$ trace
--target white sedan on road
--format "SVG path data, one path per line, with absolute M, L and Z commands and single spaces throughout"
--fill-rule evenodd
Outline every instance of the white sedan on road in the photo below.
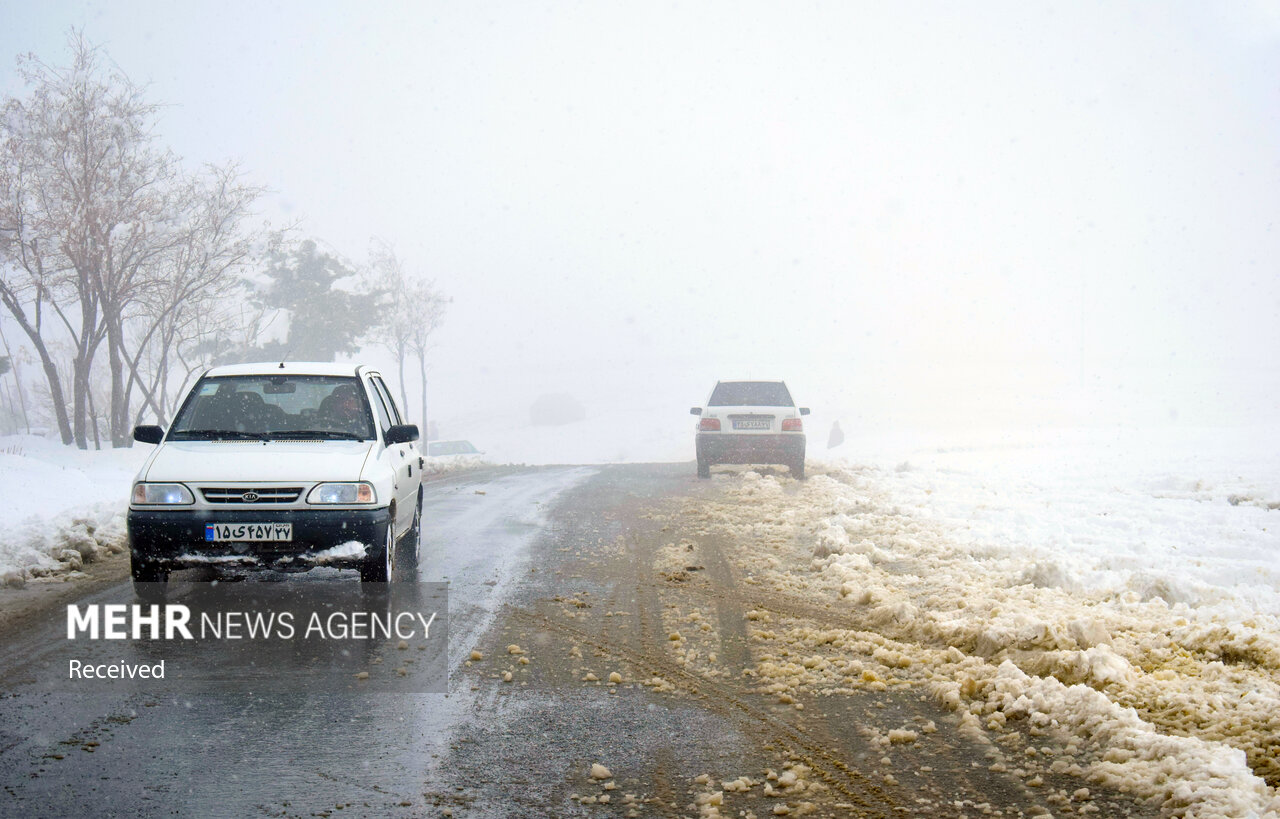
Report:
M 142 425 L 134 430 L 135 440 L 158 445 L 134 480 L 128 518 L 133 580 L 141 584 L 164 584 L 171 570 L 223 563 L 288 571 L 308 569 L 318 564 L 357 568 L 365 582 L 388 582 L 399 542 L 415 557 L 421 520 L 421 480 L 424 463 L 416 443 L 418 427 L 404 422 L 380 373 L 356 364 L 274 362 L 217 367 L 206 372 L 193 385 L 168 429 Z
M 717 464 L 780 464 L 788 466 L 792 475 L 798 479 L 803 479 L 806 441 L 801 417 L 811 412 L 807 407 L 797 408 L 784 381 L 720 381 L 713 389 L 704 407 L 693 407 L 689 412 L 700 417 L 696 434 L 696 450 L 698 477 L 710 478 L 710 466 Z

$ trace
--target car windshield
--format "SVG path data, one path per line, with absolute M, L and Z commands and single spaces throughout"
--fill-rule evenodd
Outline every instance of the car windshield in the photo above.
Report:
M 740 382 L 721 382 L 715 388 L 707 406 L 795 406 L 785 384 L 778 382 L 764 382 L 742 381 Z
M 321 439 L 366 440 L 374 438 L 373 419 L 364 390 L 356 377 L 288 375 L 248 375 L 203 378 L 192 390 L 174 421 L 169 436 L 172 440 L 279 439 Z

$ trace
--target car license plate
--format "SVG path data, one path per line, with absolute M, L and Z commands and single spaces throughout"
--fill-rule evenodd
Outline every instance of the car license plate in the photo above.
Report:
M 231 524 L 206 524 L 205 529 L 205 540 L 211 542 L 222 542 L 226 541 L 241 542 L 263 541 L 272 542 L 285 542 L 292 541 L 292 523 L 233 523 Z
M 769 418 L 753 419 L 738 419 L 733 421 L 733 428 L 736 430 L 765 430 L 770 429 L 771 425 Z

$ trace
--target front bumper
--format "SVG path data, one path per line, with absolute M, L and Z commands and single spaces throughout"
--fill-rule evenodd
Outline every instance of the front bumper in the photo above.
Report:
M 358 567 L 366 555 L 371 556 L 385 544 L 386 528 L 391 521 L 389 508 L 350 510 L 320 509 L 260 510 L 215 510 L 211 509 L 155 510 L 130 509 L 126 518 L 132 560 L 174 569 L 213 564 L 252 565 L 300 569 L 322 564 L 343 567 Z M 213 542 L 205 540 L 205 526 L 214 523 L 291 523 L 293 540 L 286 542 Z M 348 549 L 338 550 L 341 554 L 326 556 L 324 552 L 353 541 L 365 546 L 364 550 Z
M 697 433 L 696 440 L 697 459 L 710 464 L 789 464 L 803 459 L 805 452 L 805 435 L 801 433 L 755 434 L 736 434 L 732 432 Z

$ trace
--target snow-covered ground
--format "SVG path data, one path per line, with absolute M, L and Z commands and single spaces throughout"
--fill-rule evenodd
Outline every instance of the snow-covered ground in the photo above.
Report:
M 797 692 L 833 694 L 863 688 L 922 687 L 960 715 L 962 728 L 1002 749 L 1018 743 L 1014 726 L 1035 739 L 1014 761 L 994 752 L 992 766 L 1021 772 L 1032 787 L 1062 772 L 1149 798 L 1170 815 L 1236 817 L 1280 814 L 1280 503 L 1280 447 L 1273 432 L 1169 429 L 1157 431 L 1067 431 L 850 439 L 835 458 L 811 459 L 809 480 L 798 484 L 785 475 L 733 469 L 715 473 L 726 489 L 725 501 L 685 510 L 728 537 L 751 583 L 795 596 L 829 602 L 860 627 L 849 631 L 762 610 L 752 632 L 760 644 L 762 689 L 785 698 Z M 1054 796 L 1072 802 L 1073 791 Z
M 124 511 L 132 478 L 152 448 L 144 446 L 116 450 L 82 451 L 35 435 L 0 436 L 0 528 L 0 584 L 17 585 L 30 579 L 63 576 L 79 571 L 85 563 L 126 548 Z
M 1235 817 L 1280 814 L 1280 434 L 1266 429 L 1165 429 L 1153 430 L 1030 430 L 1021 432 L 852 434 L 839 449 L 825 451 L 811 430 L 809 480 L 738 468 L 715 470 L 726 495 L 711 504 L 689 502 L 686 514 L 734 540 L 737 558 L 762 588 L 832 602 L 860 628 L 831 628 L 763 610 L 751 632 L 764 646 L 757 670 L 763 689 L 780 696 L 919 685 L 957 713 L 963 728 L 1001 748 L 1016 733 L 1044 739 L 1015 763 L 994 756 L 993 766 L 1016 766 L 1032 787 L 1063 773 L 1148 797 L 1172 815 Z M 0 438 L 0 571 L 12 581 L 75 571 L 86 557 L 122 547 L 124 494 L 148 447 L 110 452 L 80 452 L 35 437 Z M 505 439 L 514 458 L 490 451 L 485 461 L 636 461 L 659 452 L 683 461 L 693 438 L 688 422 L 652 429 L 631 446 L 626 419 L 604 418 L 565 427 L 511 430 Z M 1065 790 L 1057 796 L 1068 803 L 1081 797 Z

